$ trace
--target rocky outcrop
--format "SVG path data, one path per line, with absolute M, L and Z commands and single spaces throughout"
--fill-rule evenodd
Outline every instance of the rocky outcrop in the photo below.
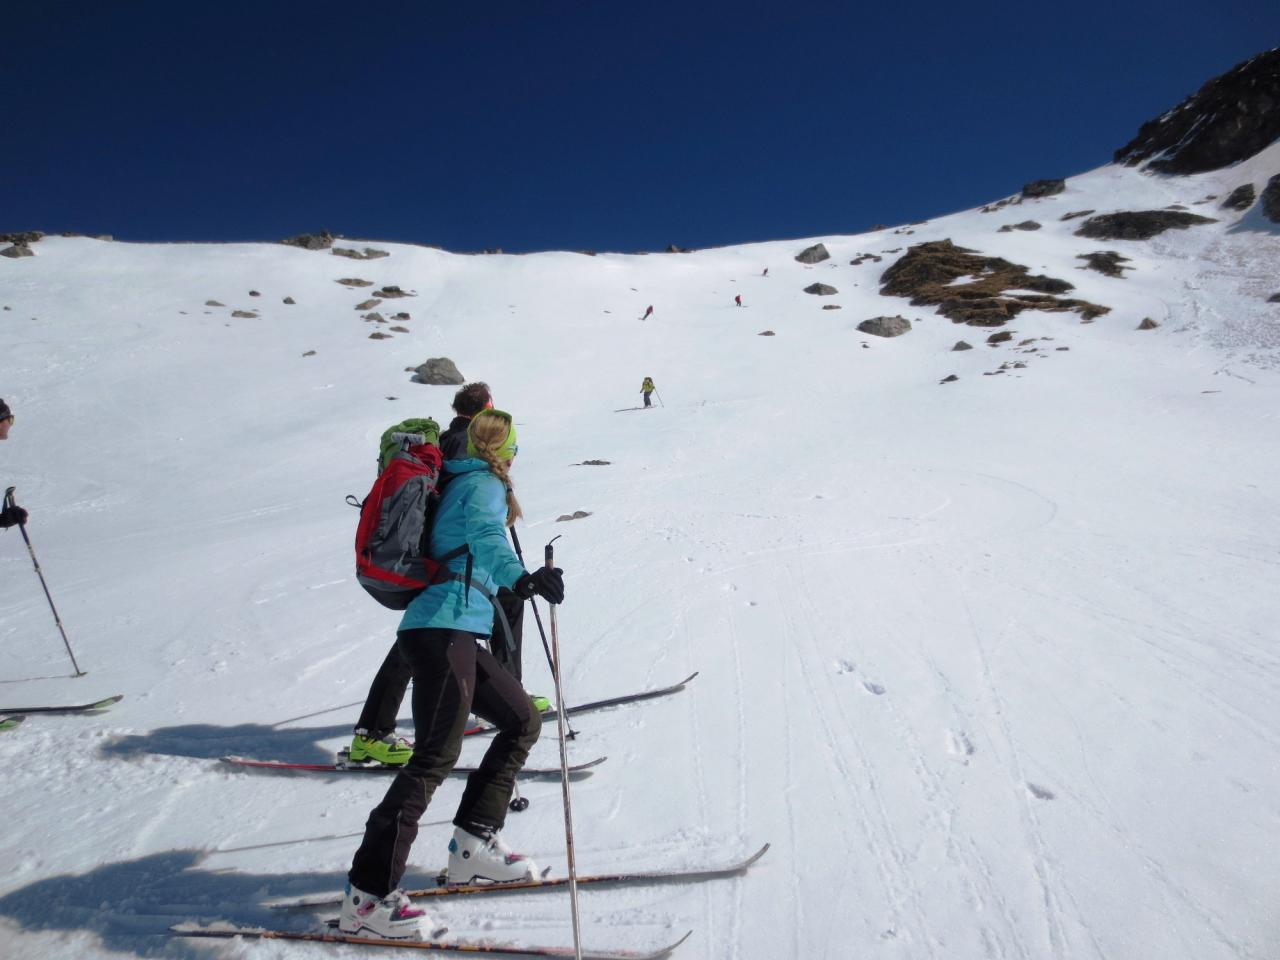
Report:
M 1056 195 L 1064 192 L 1066 188 L 1065 179 L 1044 179 L 1031 182 L 1023 186 L 1020 196 L 1030 199 L 1041 198 Z
M 938 313 L 956 322 L 976 326 L 1001 326 L 1023 310 L 1076 311 L 1088 319 L 1107 313 L 1110 308 L 1081 300 L 1062 298 L 1058 296 L 1073 289 L 1071 283 L 1042 275 L 1032 275 L 1028 268 L 1000 258 L 984 257 L 975 251 L 955 246 L 949 239 L 923 243 L 912 247 L 883 273 L 881 292 L 884 296 L 909 297 L 913 306 L 935 305 Z
M 1221 204 L 1221 208 L 1238 211 L 1247 210 L 1254 202 L 1256 198 L 1256 192 L 1252 182 L 1235 188 Z
M 370 281 L 358 278 L 342 278 L 334 281 L 350 288 L 361 288 L 373 286 L 373 281 Z
M 1271 177 L 1262 193 L 1261 198 L 1263 213 L 1271 222 L 1280 223 L 1280 173 L 1275 176 Z
M 414 369 L 415 375 L 412 380 L 419 383 L 437 385 L 462 385 L 465 380 L 454 363 L 450 358 L 430 358 Z
M 1146 240 L 1172 229 L 1186 229 L 1190 226 L 1217 222 L 1213 219 L 1186 212 L 1172 210 L 1125 211 L 1091 217 L 1075 231 L 1075 235 L 1092 239 L 1113 240 L 1117 239 L 1132 240 Z
M 328 230 L 317 233 L 298 235 L 284 239 L 280 243 L 308 250 L 319 250 L 331 248 L 335 238 Z
M 366 260 L 377 259 L 390 256 L 389 252 L 370 248 L 364 248 L 363 252 L 350 248 L 345 248 L 333 247 L 331 251 L 332 255 L 358 260 Z
M 1115 251 L 1098 251 L 1076 256 L 1086 261 L 1085 268 L 1090 269 L 1111 277 L 1123 277 L 1123 271 L 1134 268 L 1121 265 L 1131 260 Z
M 14 244 L 0 251 L 0 255 L 9 258 L 14 259 L 35 256 L 34 251 L 26 243 L 14 243 Z
M 375 296 L 385 299 L 400 298 L 405 297 L 416 296 L 417 295 L 403 290 L 398 286 L 392 285 L 387 285 L 373 292 Z
M 829 285 L 815 282 L 804 288 L 804 292 L 812 295 L 825 296 L 834 295 L 838 293 L 837 288 Z
M 911 322 L 902 316 L 882 316 L 868 319 L 860 323 L 857 328 L 860 332 L 887 338 L 900 336 L 912 330 Z
M 1160 117 L 1143 124 L 1135 138 L 1116 152 L 1114 161 L 1132 166 L 1147 161 L 1150 170 L 1171 174 L 1189 174 L 1216 170 L 1251 157 L 1280 138 L 1280 47 L 1239 64 L 1226 73 L 1207 82 L 1199 91 Z
M 1035 231 L 1041 229 L 1041 224 L 1035 221 L 1029 220 L 1014 224 L 1005 224 L 999 228 L 999 232 L 1010 232 L 1014 230 L 1025 231 Z
M 0 243 L 9 243 L 13 245 L 23 245 L 28 246 L 41 240 L 46 235 L 40 231 L 22 231 L 0 234 Z
M 793 258 L 798 262 L 812 265 L 830 259 L 830 255 L 823 243 L 818 243 L 805 249 Z

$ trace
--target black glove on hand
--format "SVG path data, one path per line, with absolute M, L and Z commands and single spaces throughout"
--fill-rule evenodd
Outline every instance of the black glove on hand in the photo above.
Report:
M 527 600 L 536 594 L 551 603 L 558 604 L 563 602 L 564 592 L 563 571 L 559 568 L 540 567 L 531 573 L 526 573 L 519 578 L 512 587 L 513 592 Z
M 25 524 L 28 514 L 26 510 L 14 504 L 0 511 L 0 528 L 7 528 L 19 524 Z

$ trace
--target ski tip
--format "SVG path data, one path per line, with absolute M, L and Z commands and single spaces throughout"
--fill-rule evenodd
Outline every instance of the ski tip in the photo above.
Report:
M 103 710 L 123 700 L 124 696 L 123 694 L 111 696 L 95 702 L 87 706 L 85 710 Z

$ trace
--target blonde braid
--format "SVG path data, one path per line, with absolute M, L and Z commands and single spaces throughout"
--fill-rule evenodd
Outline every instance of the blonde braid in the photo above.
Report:
M 469 429 L 469 434 L 479 457 L 488 465 L 490 472 L 503 483 L 506 493 L 507 513 L 506 526 L 510 527 L 523 516 L 520 505 L 515 496 L 510 475 L 510 463 L 497 459 L 496 452 L 506 440 L 512 423 L 504 417 L 486 409 L 472 419 Z

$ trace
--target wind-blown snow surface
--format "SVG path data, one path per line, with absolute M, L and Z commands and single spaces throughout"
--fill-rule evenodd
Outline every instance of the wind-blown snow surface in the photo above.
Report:
M 452 388 L 411 384 L 404 367 L 448 355 L 519 417 L 521 450 L 515 471 L 531 563 L 554 534 L 569 593 L 559 615 L 568 698 L 581 701 L 702 674 L 677 697 L 576 718 L 572 758 L 610 760 L 573 790 L 580 869 L 681 866 L 774 846 L 748 877 L 698 886 L 582 892 L 584 941 L 591 947 L 646 947 L 692 927 L 681 958 L 1272 958 L 1280 955 L 1280 651 L 1278 645 L 1280 353 L 1279 236 L 1256 214 L 1227 216 L 1203 199 L 1276 167 L 1275 147 L 1249 164 L 1213 175 L 1165 180 L 1110 166 L 1073 179 L 1062 196 L 860 236 L 823 238 L 833 259 L 809 268 L 791 259 L 810 240 L 768 243 L 682 255 L 471 257 L 391 244 L 389 258 L 362 263 L 276 245 L 143 246 L 50 237 L 33 258 L 0 262 L 4 358 L 0 390 L 18 414 L 0 469 L 31 513 L 30 534 L 87 678 L 74 680 L 17 530 L 0 538 L 0 706 L 126 696 L 108 715 L 36 718 L 0 738 L 5 777 L 0 924 L 5 957 L 319 957 L 324 946 L 170 941 L 166 926 L 189 919 L 313 926 L 317 915 L 268 915 L 263 899 L 339 888 L 365 818 L 389 782 L 380 778 L 252 775 L 219 766 L 221 754 L 319 761 L 344 742 L 397 622 L 354 584 L 350 551 L 355 515 L 342 496 L 368 489 L 380 430 L 405 415 L 447 417 Z M 1022 314 L 1012 344 L 989 349 L 984 334 L 878 294 L 878 276 L 908 244 L 941 237 L 1076 283 L 1078 296 L 1114 308 L 1092 325 L 1073 314 Z M 567 897 L 542 893 L 435 906 L 454 933 L 569 944 Z M 1221 222 L 1138 242 L 1079 240 L 1063 212 L 1159 208 L 1178 201 Z M 532 807 L 508 820 L 510 843 L 562 873 L 564 836 L 556 783 L 526 783 Z M 340 277 L 361 277 L 418 292 L 376 309 L 411 312 L 410 333 L 375 342 Z M 410 882 L 421 883 L 441 865 L 460 780 L 439 789 L 415 848 Z M 1133 258 L 1125 280 L 1077 269 L 1076 255 L 1104 248 Z M 887 312 L 918 321 L 905 338 L 882 340 L 855 332 L 858 321 Z M 530 620 L 525 655 L 528 688 L 549 694 L 548 672 Z M 632 413 L 643 376 L 654 376 L 665 407 Z M 531 762 L 557 763 L 551 724 Z M 836 298 L 801 293 L 815 279 L 840 288 Z M 995 231 L 1031 217 L 1045 224 L 1037 233 Z M 231 319 L 231 308 L 259 308 L 261 319 Z M 1015 359 L 1028 367 L 982 376 Z M 862 251 L 885 259 L 850 267 Z

